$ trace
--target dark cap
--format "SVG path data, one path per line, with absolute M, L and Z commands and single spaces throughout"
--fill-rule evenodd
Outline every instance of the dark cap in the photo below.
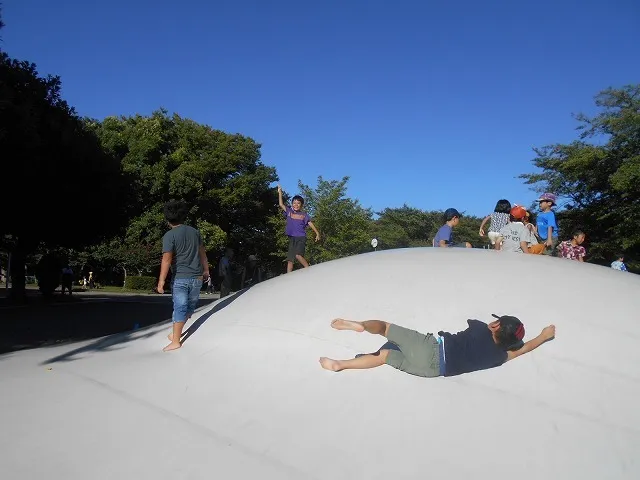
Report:
M 506 343 L 507 350 L 517 350 L 525 344 L 522 341 L 525 335 L 525 329 L 524 325 L 517 317 L 508 315 L 500 316 L 493 314 L 491 315 L 500 321 L 500 336 L 504 343 Z
M 447 222 L 455 217 L 459 217 L 463 216 L 458 212 L 458 210 L 454 208 L 448 208 L 444 213 L 444 215 L 446 219 Z

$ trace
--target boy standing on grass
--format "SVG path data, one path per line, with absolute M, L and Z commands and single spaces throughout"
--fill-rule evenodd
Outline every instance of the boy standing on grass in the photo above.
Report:
M 163 252 L 160 275 L 157 288 L 158 293 L 163 294 L 165 282 L 170 268 L 172 272 L 173 326 L 172 331 L 168 336 L 170 343 L 162 350 L 167 351 L 175 350 L 181 347 L 181 339 L 184 325 L 191 317 L 195 310 L 204 280 L 209 279 L 209 266 L 201 235 L 197 229 L 183 224 L 188 214 L 188 209 L 184 201 L 169 201 L 164 207 L 165 218 L 171 228 L 163 237 Z
M 306 226 L 311 227 L 315 234 L 315 240 L 317 243 L 320 239 L 320 233 L 311 221 L 309 215 L 301 209 L 305 201 L 301 196 L 297 195 L 293 197 L 291 207 L 285 205 L 283 201 L 282 190 L 280 185 L 278 185 L 279 206 L 283 211 L 286 217 L 286 226 L 285 233 L 289 238 L 289 244 L 287 258 L 287 273 L 293 272 L 294 263 L 297 259 L 304 268 L 310 267 L 308 263 L 304 257 L 306 245 Z

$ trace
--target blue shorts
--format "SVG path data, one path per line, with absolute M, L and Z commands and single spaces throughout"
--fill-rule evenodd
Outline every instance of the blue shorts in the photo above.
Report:
M 194 312 L 198 302 L 201 289 L 203 284 L 203 280 L 198 278 L 179 278 L 174 280 L 172 287 L 173 311 L 172 322 L 185 322 Z

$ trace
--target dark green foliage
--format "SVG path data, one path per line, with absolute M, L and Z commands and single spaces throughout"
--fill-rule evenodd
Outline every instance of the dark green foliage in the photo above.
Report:
M 124 288 L 129 290 L 148 291 L 152 291 L 157 285 L 157 278 L 148 276 L 127 276 L 125 281 Z
M 532 162 L 541 172 L 520 175 L 529 184 L 534 185 L 536 191 L 553 191 L 564 199 L 557 214 L 562 239 L 569 239 L 574 228 L 582 228 L 587 234 L 588 261 L 608 265 L 614 260 L 617 252 L 624 252 L 631 267 L 640 268 L 640 224 L 637 220 L 640 216 L 640 124 L 640 85 L 630 85 L 619 89 L 607 89 L 597 95 L 594 102 L 602 111 L 593 118 L 582 114 L 576 116 L 580 137 L 569 144 L 555 144 L 535 149 L 537 156 Z

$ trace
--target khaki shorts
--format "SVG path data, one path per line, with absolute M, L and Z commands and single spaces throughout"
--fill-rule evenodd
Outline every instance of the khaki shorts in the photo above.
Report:
M 556 249 L 558 245 L 558 237 L 552 237 L 552 246 L 550 247 L 545 246 L 544 250 L 542 251 L 542 255 L 555 256 L 557 256 L 557 252 Z M 545 244 L 546 240 L 541 240 L 541 244 Z
M 389 341 L 397 345 L 401 351 L 392 350 L 388 350 L 388 355 L 385 363 L 405 373 L 423 377 L 436 377 L 440 376 L 440 351 L 438 342 L 436 338 L 433 334 L 425 334 L 393 324 L 389 326 L 387 337 Z

